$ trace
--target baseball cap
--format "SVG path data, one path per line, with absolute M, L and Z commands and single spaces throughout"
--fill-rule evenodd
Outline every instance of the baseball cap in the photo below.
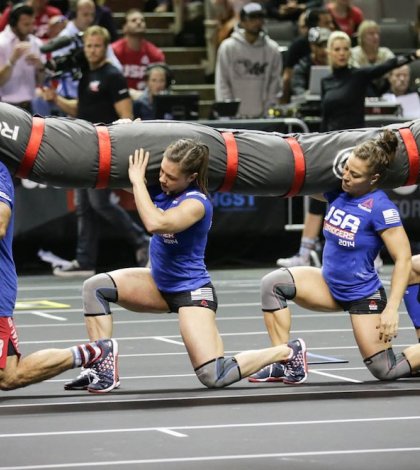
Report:
M 255 2 L 251 2 L 243 6 L 240 12 L 240 16 L 241 20 L 247 18 L 260 18 L 265 17 L 265 11 L 261 4 Z
M 314 27 L 309 29 L 308 35 L 308 39 L 309 43 L 313 44 L 320 45 L 327 42 L 329 37 L 331 33 L 331 31 L 326 28 Z

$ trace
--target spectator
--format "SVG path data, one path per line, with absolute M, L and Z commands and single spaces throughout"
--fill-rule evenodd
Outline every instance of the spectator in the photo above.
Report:
M 53 52 L 53 57 L 59 57 L 68 54 L 79 46 L 80 48 L 83 47 L 82 40 L 78 37 L 79 33 L 86 31 L 88 27 L 92 25 L 95 17 L 95 5 L 93 0 L 77 0 L 76 7 L 75 16 L 73 20 L 69 21 L 65 28 L 60 32 L 59 36 L 74 38 L 74 42 L 68 46 L 60 49 Z M 77 98 L 78 79 L 69 72 L 63 75 L 60 80 L 58 85 L 57 92 L 67 98 Z M 110 45 L 107 48 L 107 57 L 113 65 L 120 69 L 121 69 L 121 65 L 115 56 Z
M 44 89 L 45 99 L 54 101 L 65 113 L 92 122 L 99 122 L 110 123 L 120 118 L 132 118 L 132 103 L 128 93 L 127 84 L 121 72 L 107 61 L 106 52 L 109 41 L 109 34 L 106 29 L 98 26 L 92 26 L 86 30 L 83 37 L 84 45 L 84 52 L 89 65 L 88 69 L 84 70 L 78 88 L 78 99 L 67 99 L 57 94 L 51 89 Z M 70 267 L 56 268 L 54 274 L 61 277 L 88 276 L 94 274 L 97 260 L 99 229 L 98 218 L 102 218 L 113 225 L 123 234 L 136 251 L 137 262 L 141 265 L 146 265 L 148 257 L 148 237 L 142 228 L 133 222 L 130 216 L 117 204 L 111 200 L 111 189 L 76 189 L 75 194 L 76 213 L 78 220 L 78 234 L 76 254 L 76 258 Z
M 361 24 L 358 30 L 357 37 L 358 45 L 352 48 L 351 53 L 351 62 L 354 67 L 362 67 L 370 65 L 374 65 L 382 63 L 391 58 L 395 55 L 389 48 L 380 46 L 380 30 L 378 25 L 375 21 L 369 20 L 364 20 Z M 385 76 L 372 81 L 369 86 L 367 92 L 367 96 L 371 96 L 378 97 L 387 89 L 389 85 Z
M 316 27 L 309 30 L 308 38 L 311 50 L 311 53 L 300 60 L 298 64 L 294 68 L 292 82 L 292 91 L 293 95 L 302 95 L 308 90 L 310 77 L 311 67 L 314 65 L 319 65 L 324 66 L 328 64 L 327 46 L 327 42 L 331 32 L 329 29 Z
M 357 31 L 364 18 L 363 13 L 361 9 L 357 7 L 352 5 L 352 0 L 333 0 L 331 3 L 327 3 L 326 7 L 330 12 L 333 18 L 336 28 L 348 34 L 352 39 Z
M 34 22 L 34 11 L 29 5 L 23 4 L 17 4 L 12 9 L 9 16 L 9 25 L 0 34 L 0 94 L 2 101 L 19 106 L 32 113 L 32 101 L 35 97 L 36 86 L 42 83 L 43 77 L 43 66 L 39 49 L 43 42 L 32 34 Z
M 299 37 L 292 41 L 286 55 L 285 63 L 282 75 L 282 83 L 283 91 L 281 99 L 281 103 L 286 104 L 290 102 L 291 92 L 291 85 L 293 74 L 293 69 L 303 57 L 310 55 L 311 51 L 308 39 L 308 30 L 313 27 L 318 27 L 330 29 L 331 31 L 335 29 L 331 14 L 324 8 L 316 8 L 307 11 L 300 16 L 299 23 L 303 22 L 303 27 L 299 28 L 303 34 Z
M 33 8 L 35 19 L 32 33 L 36 36 L 44 41 L 49 40 L 48 33 L 48 23 L 50 18 L 57 15 L 61 15 L 62 13 L 59 9 L 49 5 L 47 0 L 27 0 L 25 3 Z M 6 26 L 9 22 L 9 17 L 12 7 L 7 7 L 4 11 L 0 18 L 0 31 L 4 30 Z
M 266 116 L 269 108 L 278 104 L 278 99 L 281 89 L 280 79 L 282 66 L 282 60 L 280 51 L 276 42 L 269 38 L 263 29 L 265 13 L 261 5 L 257 3 L 249 3 L 242 8 L 240 16 L 240 25 L 231 36 L 222 43 L 218 51 L 216 67 L 215 82 L 216 100 L 220 101 L 238 99 L 242 100 L 237 115 L 241 117 L 254 118 Z
M 156 119 L 156 117 L 153 100 L 156 95 L 169 92 L 170 87 L 172 80 L 172 72 L 166 64 L 162 63 L 156 63 L 148 66 L 145 72 L 146 88 L 142 94 L 133 104 L 133 110 L 134 118 L 139 118 L 143 120 L 147 120 Z
M 48 35 L 49 39 L 52 39 L 58 36 L 61 32 L 67 25 L 68 21 L 66 17 L 63 15 L 59 15 L 51 17 L 48 23 Z
M 410 68 L 407 64 L 391 71 L 388 76 L 388 79 L 390 86 L 389 90 L 382 96 L 385 100 L 400 104 L 402 116 L 408 119 L 415 119 L 420 118 L 420 100 L 416 90 L 410 88 Z
M 112 47 L 116 56 L 123 66 L 123 73 L 127 80 L 129 88 L 135 90 L 143 90 L 145 86 L 145 70 L 149 64 L 157 62 L 165 62 L 165 57 L 163 52 L 153 44 L 145 39 L 146 27 L 146 23 L 143 15 L 139 9 L 131 9 L 127 11 L 123 28 L 124 37 L 113 43 Z
M 95 7 L 95 13 L 93 22 L 89 25 L 98 25 L 106 28 L 110 34 L 111 42 L 115 41 L 118 37 L 116 25 L 114 20 L 112 16 L 112 12 L 110 8 L 101 4 L 104 2 L 98 2 L 98 0 L 93 0 Z M 74 19 L 76 13 L 71 11 L 70 10 L 69 19 Z

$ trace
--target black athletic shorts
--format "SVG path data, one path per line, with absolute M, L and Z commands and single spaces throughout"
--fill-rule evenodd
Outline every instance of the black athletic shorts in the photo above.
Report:
M 216 313 L 218 304 L 217 296 L 213 284 L 209 283 L 193 291 L 186 291 L 175 293 L 161 292 L 162 296 L 168 304 L 171 312 L 179 313 L 179 308 L 187 306 L 196 306 L 210 309 Z
M 346 311 L 352 314 L 380 314 L 385 309 L 387 302 L 387 298 L 386 293 L 383 287 L 378 290 L 369 296 L 365 298 L 351 301 L 347 302 L 343 302 L 335 299 L 338 304 Z

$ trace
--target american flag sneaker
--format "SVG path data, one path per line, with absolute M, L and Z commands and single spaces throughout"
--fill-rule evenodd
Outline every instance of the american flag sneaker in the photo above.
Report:
M 288 345 L 293 351 L 292 357 L 288 360 L 284 362 L 285 370 L 285 374 L 283 380 L 283 384 L 300 384 L 306 381 L 308 374 L 308 369 L 306 355 L 306 345 L 302 338 L 297 339 L 289 342 Z
M 80 374 L 75 378 L 64 383 L 64 390 L 87 390 L 88 386 L 92 383 L 98 380 L 98 375 L 94 367 L 89 368 L 82 368 Z M 117 382 L 115 388 L 118 388 L 120 384 L 118 377 Z
M 280 363 L 274 363 L 264 367 L 264 368 L 248 377 L 248 381 L 253 383 L 260 382 L 282 382 L 285 374 L 285 366 Z
M 91 367 L 95 370 L 96 376 L 90 384 L 88 385 L 87 390 L 92 393 L 106 393 L 119 386 L 118 367 L 118 342 L 114 339 L 108 339 L 104 340 L 100 340 L 96 341 L 97 346 L 101 347 L 102 353 L 101 355 Z

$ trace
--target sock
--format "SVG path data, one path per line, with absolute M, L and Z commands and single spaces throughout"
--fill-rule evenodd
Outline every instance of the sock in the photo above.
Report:
M 404 302 L 408 313 L 414 326 L 416 329 L 420 328 L 420 284 L 416 284 L 412 285 L 409 285 L 406 290 L 404 296 Z
M 310 252 L 315 249 L 316 240 L 311 238 L 306 237 L 302 237 L 299 251 L 299 255 L 304 258 L 308 260 L 309 260 L 310 256 Z
M 101 348 L 94 342 L 80 345 L 72 347 L 71 349 L 73 356 L 73 368 L 79 367 L 84 366 L 82 367 L 90 366 L 94 362 L 101 356 L 102 352 Z

